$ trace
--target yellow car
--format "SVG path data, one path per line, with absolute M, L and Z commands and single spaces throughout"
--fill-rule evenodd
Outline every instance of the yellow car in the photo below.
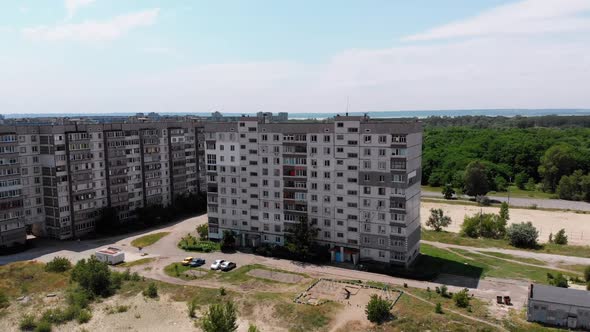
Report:
M 193 257 L 187 257 L 182 261 L 182 265 L 186 266 L 189 265 L 190 262 L 192 261 Z

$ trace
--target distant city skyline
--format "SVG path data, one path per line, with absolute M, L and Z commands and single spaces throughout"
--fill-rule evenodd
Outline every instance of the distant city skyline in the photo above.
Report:
M 259 111 L 299 113 L 336 113 L 345 111 L 362 112 L 406 110 L 517 109 L 590 109 L 587 88 L 590 84 L 590 0 L 471 1 L 465 0 L 431 1 L 321 1 L 276 2 L 272 1 L 196 2 L 89 0 L 5 1 L 0 6 L 0 36 L 3 45 L 0 54 L 0 114 L 47 113 L 81 113 L 85 114 L 153 112 L 196 113 L 253 113 Z

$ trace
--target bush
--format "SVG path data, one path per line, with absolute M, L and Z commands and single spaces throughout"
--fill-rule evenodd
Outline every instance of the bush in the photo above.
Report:
M 196 309 L 197 307 L 196 302 L 194 299 L 188 302 L 187 301 L 188 311 L 188 316 L 191 318 L 195 318 L 196 316 Z
M 141 280 L 141 279 L 140 275 L 136 272 L 134 272 L 131 276 L 131 281 L 132 281 L 136 282 Z
M 456 306 L 461 308 L 465 308 L 469 306 L 469 302 L 470 298 L 468 293 L 468 289 L 463 289 L 453 295 L 453 299 L 454 301 Z
M 554 286 L 556 287 L 567 288 L 569 287 L 568 282 L 566 277 L 565 277 L 560 273 L 554 276 L 550 273 L 547 273 L 547 277 L 549 284 Z
M 8 307 L 10 304 L 10 302 L 7 295 L 1 290 L 0 291 L 0 309 L 2 309 Z
M 66 299 L 67 303 L 71 306 L 75 306 L 81 308 L 86 308 L 93 298 L 91 294 L 87 291 L 79 287 L 74 287 L 76 288 L 71 288 L 67 290 L 66 295 Z
M 237 326 L 236 322 L 237 318 L 237 314 L 235 306 L 232 302 L 227 302 L 223 304 L 214 304 L 210 305 L 208 310 L 203 317 L 201 321 L 201 326 L 204 332 L 232 332 L 237 330 Z
M 153 282 L 151 282 L 148 286 L 143 292 L 143 295 L 150 298 L 154 298 L 158 297 L 158 292 L 157 285 Z
M 77 318 L 76 318 L 79 324 L 83 324 L 86 323 L 91 320 L 92 316 L 92 313 L 87 309 L 83 309 L 79 311 Z
M 584 279 L 588 282 L 590 282 L 590 266 L 587 266 L 584 271 Z
M 34 316 L 30 314 L 24 314 L 21 318 L 19 324 L 19 326 L 20 330 L 25 331 L 30 331 L 36 328 L 37 325 Z
M 372 322 L 379 324 L 391 318 L 391 310 L 393 306 L 393 302 L 386 300 L 375 294 L 373 294 L 369 302 L 366 307 L 365 313 L 367 314 L 367 319 Z
M 477 213 L 476 215 L 470 216 L 466 216 L 462 225 L 461 226 L 461 235 L 473 238 L 483 237 L 488 238 L 499 239 L 504 237 L 506 232 L 506 225 L 507 221 L 498 215 L 486 213 Z
M 553 238 L 553 243 L 560 245 L 567 245 L 568 241 L 568 238 L 566 234 L 565 233 L 565 229 L 562 229 L 558 231 Z
M 52 328 L 51 323 L 44 321 L 40 321 L 37 325 L 34 330 L 36 332 L 51 332 L 52 330 Z
M 254 325 L 252 325 L 250 324 L 247 332 L 262 332 Z
M 508 227 L 507 232 L 507 237 L 510 244 L 516 247 L 527 248 L 533 248 L 537 247 L 538 232 L 531 222 L 526 222 L 528 223 L 513 224 Z
M 442 306 L 440 302 L 439 302 L 437 303 L 436 304 L 435 309 L 435 313 L 439 314 L 443 314 L 443 311 Z
M 453 195 L 456 193 L 452 186 L 449 184 L 448 184 L 443 187 L 442 193 L 445 199 L 450 200 L 448 199 L 452 199 Z
M 178 245 L 182 249 L 187 251 L 208 252 L 216 251 L 220 250 L 220 244 L 216 242 L 210 241 L 201 241 L 197 239 L 190 234 L 182 238 Z
M 45 271 L 50 272 L 54 272 L 59 273 L 64 272 L 70 269 L 72 266 L 71 262 L 66 258 L 57 256 L 45 265 Z
M 221 287 L 219 290 L 220 296 L 224 296 L 226 295 L 226 291 L 224 287 Z
M 443 297 L 449 297 L 448 291 L 448 287 L 446 285 L 442 285 L 439 290 L 440 290 L 440 295 Z

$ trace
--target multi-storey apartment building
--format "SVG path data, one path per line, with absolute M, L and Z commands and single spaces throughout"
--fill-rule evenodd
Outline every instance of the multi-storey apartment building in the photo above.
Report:
M 333 119 L 320 122 L 270 122 L 264 119 L 244 117 L 235 122 L 205 123 L 205 145 L 209 223 L 209 237 L 221 239 L 225 230 L 233 230 L 242 245 L 255 246 L 261 243 L 284 244 L 286 232 L 298 221 L 305 220 L 319 229 L 317 241 L 330 246 L 333 261 L 353 261 L 371 260 L 401 265 L 409 265 L 419 253 L 420 225 L 419 207 L 420 195 L 422 124 L 417 121 L 372 120 L 365 116 L 338 116 Z
M 103 208 L 112 206 L 122 221 L 134 218 L 134 210 L 149 205 L 170 205 L 178 195 L 204 190 L 205 173 L 200 171 L 204 164 L 203 123 L 196 121 L 172 122 L 156 121 L 140 123 L 70 124 L 48 125 L 0 125 L 0 247 L 25 242 L 27 230 L 35 234 L 60 239 L 76 238 L 94 230 L 95 224 Z

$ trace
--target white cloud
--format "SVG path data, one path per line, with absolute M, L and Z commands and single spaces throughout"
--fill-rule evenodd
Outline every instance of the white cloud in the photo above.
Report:
M 590 0 L 526 0 L 497 7 L 484 12 L 472 18 L 448 24 L 417 34 L 405 37 L 403 41 L 422 41 L 463 37 L 527 34 L 539 34 L 585 30 L 590 31 L 590 18 L 579 15 L 590 11 Z
M 88 21 L 81 23 L 71 24 L 69 23 L 52 26 L 42 26 L 22 29 L 22 32 L 25 37 L 35 40 L 56 41 L 71 40 L 75 41 L 92 42 L 113 40 L 118 38 L 135 28 L 152 25 L 156 20 L 159 13 L 159 9 L 155 8 L 134 13 L 117 16 L 111 19 L 103 21 Z
M 85 7 L 96 1 L 94 0 L 65 0 L 64 3 L 67 13 L 67 19 L 69 19 L 73 18 L 78 9 Z
M 537 108 L 590 108 L 588 89 L 590 85 L 590 34 L 584 24 L 571 25 L 573 19 L 585 22 L 585 17 L 575 15 L 584 11 L 586 2 L 564 2 L 562 7 L 550 9 L 545 1 L 538 1 L 539 7 L 532 8 L 529 2 L 500 7 L 484 15 L 484 24 L 467 19 L 468 30 L 435 28 L 430 35 L 414 39 L 434 42 L 415 43 L 381 49 L 357 49 L 338 53 L 323 63 L 307 64 L 291 61 L 201 64 L 164 72 L 151 69 L 149 74 L 123 74 L 106 70 L 100 75 L 56 70 L 50 74 L 40 63 L 36 67 L 17 69 L 14 65 L 0 63 L 0 70 L 8 79 L 0 82 L 0 106 L 6 113 L 59 111 L 64 112 L 204 112 L 215 110 L 230 112 L 280 111 L 297 112 L 342 112 L 350 96 L 350 111 L 367 111 L 413 109 Z M 174 50 L 163 47 L 150 47 L 142 51 L 156 53 L 168 53 Z M 511 30 L 524 33 L 510 33 L 499 28 L 512 21 Z M 551 36 L 529 33 L 541 29 L 552 32 Z M 435 39 L 465 37 L 443 42 Z M 557 28 L 566 19 L 568 27 Z M 93 69 L 100 68 L 100 61 L 95 61 Z M 478 31 L 466 36 L 465 31 Z M 523 27 L 513 22 L 524 22 Z M 538 22 L 549 22 L 547 26 Z

